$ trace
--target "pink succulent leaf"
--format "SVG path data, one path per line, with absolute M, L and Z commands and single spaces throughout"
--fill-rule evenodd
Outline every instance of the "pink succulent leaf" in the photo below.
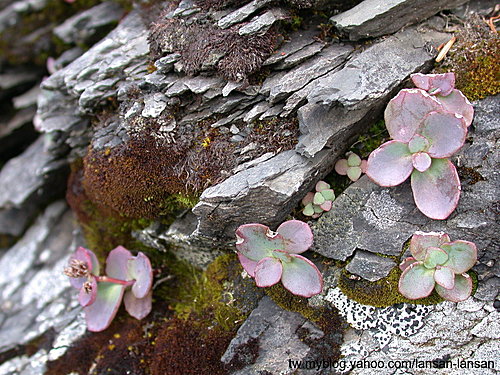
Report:
M 413 166 L 417 171 L 421 172 L 425 172 L 431 165 L 432 160 L 430 156 L 425 152 L 419 152 L 412 155 L 412 162 Z
M 255 279 L 257 287 L 268 287 L 273 285 L 277 283 L 281 278 L 283 269 L 282 264 L 280 260 L 273 257 L 266 257 L 259 261 L 255 269 Z
M 333 202 L 329 200 L 327 201 L 326 201 L 322 204 L 320 205 L 321 209 L 327 212 L 331 210 Z
M 454 88 L 455 84 L 455 77 L 454 73 L 434 74 L 429 74 L 425 75 L 420 73 L 411 74 L 411 78 L 415 85 L 415 86 L 428 92 L 434 95 L 435 94 L 446 96 L 450 94 Z
M 331 201 L 335 200 L 335 195 L 333 189 L 326 189 L 321 191 L 321 195 L 323 196 L 326 201 Z
M 356 167 L 349 167 L 347 173 L 348 178 L 352 181 L 354 182 L 358 180 L 360 177 L 362 172 L 360 167 L 358 166 Z
M 449 243 L 444 243 L 441 247 L 448 255 L 448 260 L 443 265 L 452 269 L 457 274 L 466 272 L 473 267 L 477 260 L 477 249 L 475 244 L 468 241 L 459 240 Z
M 308 224 L 304 222 L 297 220 L 290 220 L 281 224 L 277 229 L 277 233 L 283 238 L 283 242 L 284 246 L 274 248 L 285 251 L 289 253 L 301 253 L 305 251 L 311 247 L 313 242 L 313 234 Z
M 314 193 L 312 192 L 310 192 L 306 194 L 306 195 L 302 200 L 302 204 L 305 206 L 313 202 L 314 197 Z
M 255 277 L 255 269 L 258 263 L 258 262 L 249 259 L 239 252 L 237 254 L 240 262 L 242 266 L 245 270 L 251 277 Z
M 361 159 L 358 155 L 354 153 L 350 153 L 347 160 L 347 163 L 349 167 L 359 167 L 361 163 Z
M 318 181 L 315 187 L 316 191 L 319 192 L 320 192 L 326 189 L 330 189 L 330 185 L 327 183 L 323 181 Z
M 116 314 L 121 303 L 125 287 L 124 285 L 105 282 L 98 283 L 98 289 L 97 296 L 94 302 L 84 308 L 85 315 L 87 324 L 87 328 L 91 331 L 96 332 L 105 330 L 110 325 Z
M 82 277 L 76 278 L 70 277 L 70 283 L 73 288 L 78 289 L 80 290 L 83 286 L 83 284 L 87 281 L 87 277 Z
M 407 145 L 405 143 L 398 141 L 390 141 L 383 144 L 371 153 L 368 159 L 366 173 L 368 177 L 381 186 L 395 186 L 405 181 L 411 173 L 413 169 L 412 158 Z
M 461 188 L 459 177 L 454 165 L 447 159 L 432 159 L 431 167 L 423 173 L 416 171 L 413 172 L 411 178 L 411 185 L 416 205 L 423 214 L 433 219 L 440 220 L 446 219 L 455 209 L 459 200 Z
M 317 192 L 316 194 L 315 192 L 313 203 L 316 205 L 320 205 L 325 202 L 325 198 L 323 196 L 321 192 Z
M 86 263 L 90 272 L 95 275 L 99 275 L 100 268 L 99 263 L 96 256 L 94 252 L 88 249 L 82 247 L 78 247 L 78 248 L 73 256 L 71 256 L 70 260 L 75 259 L 82 261 Z
M 435 271 L 434 278 L 437 284 L 446 289 L 451 289 L 454 287 L 455 281 L 455 273 L 451 269 L 447 267 L 437 266 Z
M 465 121 L 462 117 L 449 112 L 431 112 L 425 117 L 421 133 L 430 143 L 429 147 L 427 151 L 432 158 L 442 158 L 451 156 L 461 148 L 465 141 L 467 133 L 467 127 Z
M 450 301 L 455 302 L 460 302 L 465 300 L 469 298 L 472 292 L 473 285 L 471 277 L 465 273 L 463 274 L 456 274 L 455 276 L 454 285 L 452 289 L 448 289 L 444 288 L 438 284 L 436 288 L 437 293 L 443 298 Z
M 424 137 L 418 134 L 415 134 L 409 142 L 408 147 L 411 153 L 416 153 L 421 151 L 425 151 L 429 148 L 429 144 L 428 140 Z
M 254 223 L 250 224 L 241 225 L 236 231 L 237 240 L 236 245 L 237 250 L 241 252 L 246 257 L 257 262 L 271 254 L 272 250 L 282 248 L 283 246 L 283 241 L 281 237 L 276 235 L 266 226 L 261 224 Z
M 438 95 L 437 98 L 442 105 L 446 111 L 458 114 L 462 116 L 465 120 L 466 126 L 470 126 L 472 122 L 474 115 L 474 111 L 473 107 L 467 98 L 463 95 L 461 91 L 454 89 L 450 95 L 444 96 Z
M 362 172 L 362 173 L 366 173 L 367 163 L 367 161 L 366 160 L 362 160 L 361 163 L 360 167 Z
M 422 262 L 414 262 L 405 269 L 401 275 L 399 282 L 399 290 L 402 295 L 409 299 L 415 300 L 429 296 L 434 288 L 435 284 L 434 277 L 435 270 L 426 268 Z
M 308 203 L 310 204 L 306 205 L 302 212 L 306 216 L 313 216 L 315 212 L 314 208 L 313 203 Z
M 312 215 L 312 218 L 315 219 L 320 217 L 321 215 L 321 213 L 314 213 L 316 214 Z
M 141 298 L 137 298 L 132 291 L 127 291 L 124 296 L 124 305 L 127 312 L 133 317 L 140 320 L 147 316 L 151 312 L 152 306 L 152 291 L 149 291 L 145 296 Z
M 95 302 L 97 296 L 98 288 L 97 282 L 95 277 L 89 277 L 82 286 L 79 293 L 78 298 L 80 305 L 84 307 L 89 305 Z
M 430 269 L 443 264 L 448 260 L 448 255 L 445 251 L 440 248 L 436 247 L 428 247 L 426 252 L 425 255 L 424 262 L 424 266 Z
M 411 257 L 407 257 L 399 266 L 400 270 L 403 271 L 409 266 L 418 261 L 415 258 Z
M 340 175 L 346 175 L 347 173 L 348 167 L 347 160 L 345 159 L 341 159 L 336 162 L 335 167 L 334 167 L 336 172 Z
M 122 246 L 119 246 L 109 252 L 106 262 L 106 272 L 107 276 L 121 280 L 127 281 L 133 279 L 129 274 L 129 261 L 135 259 L 131 252 Z
M 304 297 L 309 297 L 321 293 L 323 288 L 323 279 L 321 274 L 315 265 L 311 261 L 304 257 L 299 255 L 291 254 L 291 262 L 283 262 L 283 271 L 281 279 L 283 286 L 293 294 Z
M 132 286 L 132 293 L 139 299 L 143 298 L 148 294 L 152 287 L 153 277 L 152 267 L 149 258 L 140 251 L 137 256 L 132 258 L 129 262 L 128 267 L 128 280 L 136 280 Z
M 435 97 L 430 95 L 425 91 L 418 89 L 404 89 L 399 92 L 397 96 L 390 100 L 384 114 L 386 126 L 390 136 L 395 140 L 403 142 L 409 142 L 421 125 L 423 119 L 428 113 L 441 109 L 442 107 Z
M 440 248 L 443 243 L 450 242 L 449 236 L 443 232 L 431 232 L 427 233 L 416 231 L 412 237 L 410 243 L 410 251 L 414 258 L 419 261 L 423 261 L 426 254 L 427 248 L 431 247 L 435 247 Z

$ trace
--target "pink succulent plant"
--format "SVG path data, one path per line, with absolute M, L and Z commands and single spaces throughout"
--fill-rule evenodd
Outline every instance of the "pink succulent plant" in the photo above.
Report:
M 346 154 L 347 159 L 341 159 L 336 162 L 335 166 L 335 170 L 338 174 L 343 175 L 347 175 L 350 180 L 354 182 L 360 178 L 361 174 L 366 172 L 366 168 L 367 162 L 366 160 L 362 160 L 356 153 L 351 152 Z
M 324 212 L 330 211 L 333 202 L 335 198 L 335 195 L 329 184 L 323 181 L 319 181 L 315 187 L 315 192 L 309 192 L 302 200 L 302 204 L 305 206 L 302 213 L 306 216 L 310 216 L 313 218 L 318 218 Z
M 456 208 L 460 195 L 461 187 L 458 174 L 454 166 L 448 159 L 463 146 L 467 133 L 467 127 L 472 123 L 473 107 L 459 90 L 454 89 L 454 73 L 437 75 L 428 75 L 416 74 L 411 76 L 417 86 L 425 88 L 428 92 L 421 88 L 401 90 L 397 96 L 390 101 L 385 111 L 385 123 L 392 140 L 385 143 L 371 153 L 368 159 L 366 170 L 368 177 L 381 186 L 397 186 L 411 176 L 411 185 L 416 205 L 423 214 L 434 219 L 446 219 Z
M 130 251 L 120 245 L 109 253 L 106 263 L 106 270 L 107 276 L 99 276 L 99 266 L 96 255 L 90 250 L 81 247 L 70 257 L 69 266 L 63 271 L 70 279 L 71 285 L 80 290 L 78 299 L 84 310 L 88 329 L 95 332 L 104 330 L 110 325 L 116 314 L 123 298 L 126 310 L 133 317 L 141 319 L 148 315 L 151 310 L 152 300 L 152 269 L 149 259 L 140 251 L 137 256 L 133 256 Z
M 262 287 L 272 286 L 281 280 L 283 286 L 293 294 L 304 297 L 309 297 L 321 293 L 323 286 L 322 275 L 314 264 L 306 258 L 298 254 L 305 252 L 312 245 L 313 237 L 311 229 L 306 223 L 296 220 L 292 220 L 281 223 L 276 232 L 272 232 L 267 226 L 255 223 L 242 225 L 236 230 L 238 257 L 243 267 L 251 277 L 255 278 L 257 286 Z
M 466 273 L 475 263 L 477 259 L 477 250 L 474 243 L 460 240 L 451 242 L 449 236 L 444 233 L 430 233 L 416 232 L 411 238 L 410 249 L 412 256 L 406 259 L 400 264 L 400 268 L 403 272 L 399 281 L 399 291 L 406 297 L 413 300 L 429 296 L 435 288 L 442 298 L 455 302 L 465 301 L 472 294 L 472 281 L 470 276 Z

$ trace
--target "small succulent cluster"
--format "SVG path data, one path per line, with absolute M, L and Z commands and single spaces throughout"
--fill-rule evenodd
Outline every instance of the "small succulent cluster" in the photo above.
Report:
M 313 218 L 318 218 L 323 212 L 328 211 L 332 208 L 332 204 L 335 198 L 335 195 L 329 184 L 323 181 L 319 181 L 315 187 L 315 192 L 310 192 L 303 198 L 302 203 L 305 207 L 302 212 L 306 216 L 310 216 Z
M 305 252 L 312 245 L 313 237 L 311 229 L 306 223 L 296 220 L 292 220 L 282 223 L 275 232 L 271 231 L 267 226 L 257 223 L 241 225 L 236 231 L 236 246 L 240 262 L 249 275 L 255 279 L 257 286 L 262 287 L 272 286 L 281 280 L 283 286 L 293 294 L 304 297 L 309 297 L 321 293 L 323 286 L 322 275 L 314 264 L 306 258 L 298 254 Z
M 96 255 L 91 251 L 80 246 L 69 259 L 69 265 L 64 271 L 65 275 L 69 276 L 71 284 L 74 288 L 79 289 L 78 301 L 83 306 L 86 318 L 87 326 L 90 331 L 97 332 L 106 329 L 111 323 L 117 312 L 123 298 L 126 310 L 130 315 L 139 320 L 148 315 L 151 310 L 152 300 L 152 270 L 150 262 L 147 256 L 140 252 L 135 256 L 128 250 L 120 246 L 110 252 L 106 261 L 106 276 L 100 276 L 100 268 Z
M 411 175 L 411 185 L 416 205 L 421 212 L 432 219 L 446 219 L 455 209 L 459 201 L 461 187 L 459 178 L 455 167 L 448 158 L 458 151 L 464 144 L 469 126 L 473 118 L 473 107 L 462 93 L 454 87 L 455 77 L 453 73 L 431 75 L 413 74 L 411 77 L 417 89 L 403 89 L 389 103 L 384 113 L 386 126 L 392 140 L 383 144 L 371 153 L 368 159 L 366 170 L 368 177 L 381 186 L 395 186 L 401 184 Z
M 466 300 L 472 294 L 472 281 L 470 276 L 465 272 L 472 268 L 477 259 L 477 250 L 474 243 L 460 240 L 451 242 L 449 236 L 444 233 L 430 233 L 416 232 L 412 237 L 410 244 L 410 250 L 412 255 L 401 263 L 400 268 L 403 272 L 399 281 L 399 291 L 406 297 L 413 300 L 428 297 L 435 288 L 440 296 L 449 301 L 458 302 Z
M 366 160 L 362 160 L 358 155 L 352 152 L 346 153 L 347 159 L 341 159 L 337 161 L 334 168 L 337 173 L 341 175 L 347 175 L 350 180 L 354 182 L 360 178 L 361 174 L 366 172 L 366 168 L 367 162 Z

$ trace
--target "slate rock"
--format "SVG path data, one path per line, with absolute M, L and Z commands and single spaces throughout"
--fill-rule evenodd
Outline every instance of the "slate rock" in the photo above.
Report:
M 252 35 L 260 35 L 264 34 L 278 21 L 286 19 L 290 17 L 289 13 L 285 10 L 280 8 L 275 8 L 270 10 L 269 10 L 253 19 L 248 23 L 241 27 L 238 31 L 239 35 L 243 36 Z
M 97 40 L 105 30 L 117 23 L 120 19 L 124 12 L 121 6 L 117 2 L 108 1 L 97 5 L 89 9 L 83 11 L 69 18 L 63 23 L 54 29 L 54 34 L 64 42 L 68 44 L 91 44 Z
M 223 29 L 225 29 L 231 26 L 244 20 L 251 15 L 268 4 L 272 2 L 272 0 L 253 0 L 253 1 L 236 10 L 222 18 L 218 22 L 218 26 Z
M 452 9 L 466 2 L 468 0 L 390 0 L 386 1 L 376 0 L 365 0 L 353 8 L 332 17 L 330 20 L 336 28 L 347 35 L 349 40 L 354 41 L 361 39 L 380 36 L 394 33 L 404 27 L 422 21 L 439 12 L 445 9 Z
M 391 259 L 384 257 L 362 250 L 357 250 L 353 258 L 346 267 L 346 270 L 367 280 L 373 282 L 378 280 L 388 275 L 391 269 L 398 265 Z

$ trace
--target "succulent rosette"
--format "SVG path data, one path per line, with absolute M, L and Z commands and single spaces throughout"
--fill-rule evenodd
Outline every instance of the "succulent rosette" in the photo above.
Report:
M 319 181 L 315 187 L 315 192 L 308 192 L 301 202 L 305 206 L 302 212 L 306 216 L 310 216 L 313 218 L 318 218 L 322 213 L 330 210 L 335 199 L 335 195 L 329 184 L 323 181 Z
M 475 263 L 477 259 L 477 250 L 474 243 L 460 240 L 451 242 L 449 236 L 444 233 L 427 233 L 417 232 L 412 237 L 410 244 L 410 251 L 412 255 L 401 263 L 400 267 L 403 272 L 399 281 L 399 291 L 406 297 L 413 300 L 429 296 L 435 288 L 442 298 L 455 302 L 465 301 L 472 294 L 472 281 L 470 276 L 466 273 Z
M 141 319 L 148 315 L 151 310 L 152 300 L 152 269 L 149 259 L 140 251 L 137 256 L 133 256 L 131 252 L 120 245 L 110 252 L 106 261 L 106 276 L 99 276 L 99 266 L 96 255 L 90 250 L 80 247 L 70 258 L 69 266 L 65 270 L 65 274 L 70 277 L 70 281 L 73 287 L 80 289 L 78 300 L 84 309 L 88 329 L 95 332 L 104 330 L 110 325 L 116 314 L 123 299 L 127 312 L 136 319 Z
M 293 294 L 304 297 L 309 297 L 321 293 L 323 286 L 322 275 L 312 262 L 299 254 L 304 252 L 312 245 L 313 239 L 312 231 L 306 223 L 296 220 L 291 220 L 281 224 L 275 233 L 266 226 L 257 223 L 241 225 L 236 231 L 238 256 L 242 265 L 249 275 L 255 279 L 257 286 L 262 287 L 272 286 L 281 280 L 283 286 Z
M 366 172 L 367 161 L 361 159 L 357 154 L 351 152 L 347 154 L 347 159 L 341 159 L 337 161 L 334 168 L 337 173 L 341 175 L 347 175 L 350 180 L 354 182 L 360 178 L 361 174 Z
M 466 138 L 468 125 L 472 122 L 473 109 L 469 102 L 458 90 L 452 89 L 454 80 L 436 75 L 432 77 L 414 75 L 413 79 L 421 86 L 436 94 L 432 95 L 423 89 L 405 89 L 389 102 L 384 114 L 387 129 L 392 140 L 383 144 L 369 155 L 366 171 L 367 176 L 381 186 L 397 186 L 411 176 L 411 185 L 416 205 L 423 214 L 434 219 L 446 219 L 456 208 L 460 195 L 461 187 L 459 177 L 455 167 L 448 159 L 462 147 Z M 447 97 L 436 93 L 449 93 Z

